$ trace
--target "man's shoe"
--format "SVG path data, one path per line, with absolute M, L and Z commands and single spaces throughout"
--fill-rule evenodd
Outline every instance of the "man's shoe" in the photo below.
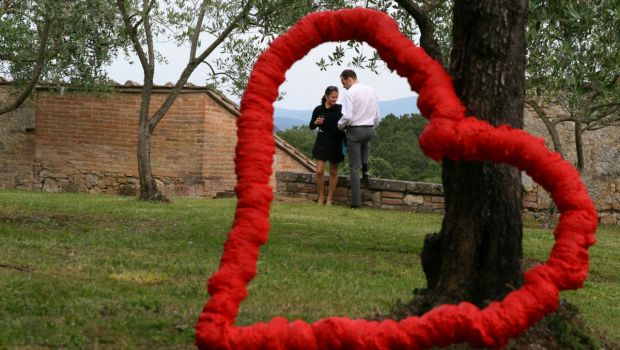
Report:
M 369 183 L 369 175 L 368 173 L 364 173 L 362 176 L 362 183 L 364 183 L 367 187 Z
M 361 209 L 361 206 L 352 205 L 351 208 L 352 209 Z

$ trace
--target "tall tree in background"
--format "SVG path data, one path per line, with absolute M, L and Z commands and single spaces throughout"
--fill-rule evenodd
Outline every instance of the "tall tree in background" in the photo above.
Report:
M 558 131 L 558 125 L 565 123 L 573 124 L 577 169 L 584 169 L 582 134 L 587 131 L 600 129 L 612 125 L 620 125 L 620 29 L 620 9 L 616 1 L 596 0 L 586 2 L 574 0 L 560 2 L 556 1 L 537 0 L 532 1 L 527 36 L 528 41 L 527 60 L 527 103 L 544 123 L 550 135 L 555 150 L 565 157 L 567 150 L 562 144 Z M 547 113 L 548 106 L 559 106 L 562 111 L 559 115 Z
M 214 1 L 204 0 L 190 3 L 182 1 L 164 0 L 160 1 L 148 0 L 115 0 L 122 17 L 127 31 L 144 72 L 142 101 L 139 116 L 139 134 L 137 154 L 140 183 L 140 198 L 147 200 L 160 200 L 165 198 L 158 191 L 152 172 L 150 158 L 150 140 L 157 126 L 171 107 L 190 76 L 202 62 L 211 67 L 211 74 L 207 84 L 226 88 L 235 95 L 240 95 L 253 65 L 259 54 L 272 37 L 287 28 L 305 14 L 323 8 L 329 3 L 339 5 L 341 1 L 290 1 L 286 0 Z M 180 76 L 163 103 L 152 113 L 150 108 L 154 74 L 157 62 L 157 54 L 153 43 L 162 37 L 174 40 L 178 45 L 189 44 L 190 48 L 188 60 Z M 213 52 L 220 47 L 223 54 L 217 58 L 212 57 Z M 203 49 L 203 41 L 210 43 Z
M 126 43 L 125 39 L 118 35 L 119 22 L 113 7 L 105 0 L 84 0 L 66 1 L 44 0 L 39 1 L 21 0 L 2 0 L 0 4 L 0 75 L 12 79 L 13 89 L 11 99 L 0 104 L 0 115 L 16 109 L 27 99 L 37 84 L 53 88 L 71 84 L 76 88 L 93 91 L 104 88 L 108 80 L 103 67 L 112 61 L 116 54 Z

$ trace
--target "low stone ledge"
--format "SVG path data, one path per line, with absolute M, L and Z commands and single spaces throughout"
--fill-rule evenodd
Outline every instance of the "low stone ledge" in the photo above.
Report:
M 441 184 L 422 183 L 372 178 L 367 183 L 361 185 L 362 206 L 395 210 L 443 213 L 443 193 Z M 282 197 L 306 198 L 307 200 L 314 201 L 318 199 L 315 182 L 316 175 L 287 172 L 276 172 L 276 195 Z M 350 205 L 350 179 L 346 176 L 339 176 L 334 200 L 335 204 Z M 330 176 L 324 176 L 326 194 Z
M 362 205 L 367 207 L 418 212 L 423 213 L 443 213 L 445 208 L 442 184 L 414 182 L 371 178 L 367 185 L 361 184 Z M 303 198 L 310 201 L 314 201 L 318 199 L 315 182 L 315 174 L 286 172 L 276 172 L 276 196 L 292 198 Z M 524 175 L 523 198 L 523 218 L 540 221 L 544 220 L 552 203 L 550 196 L 536 183 L 527 181 L 528 177 Z M 599 209 L 599 220 L 602 225 L 620 225 L 620 210 L 616 210 L 614 198 L 620 196 L 620 186 L 610 186 L 606 198 L 609 205 Z M 350 205 L 350 182 L 348 177 L 340 175 L 338 182 L 334 200 L 335 204 Z M 326 195 L 329 177 L 326 173 L 324 177 Z

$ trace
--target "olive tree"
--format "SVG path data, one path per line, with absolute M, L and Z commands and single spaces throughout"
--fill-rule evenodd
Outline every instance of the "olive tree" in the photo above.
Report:
M 93 0 L 57 1 L 51 0 L 2 0 L 0 4 L 0 74 L 12 80 L 12 93 L 8 101 L 0 102 L 0 115 L 16 109 L 27 99 L 37 85 L 57 88 L 66 85 L 85 90 L 99 90 L 105 88 L 108 79 L 105 72 L 105 66 L 113 60 L 119 50 L 123 48 L 126 42 L 124 38 L 118 34 L 120 23 L 115 9 L 105 0 Z
M 205 0 L 192 2 L 167 0 L 116 0 L 116 4 L 123 20 L 125 31 L 131 39 L 133 49 L 138 57 L 144 74 L 142 101 L 139 116 L 138 163 L 140 182 L 140 198 L 147 200 L 158 200 L 165 199 L 158 190 L 151 170 L 150 153 L 150 140 L 159 123 L 165 116 L 191 75 L 200 64 L 206 64 L 212 71 L 206 79 L 206 84 L 225 89 L 236 95 L 240 95 L 247 80 L 254 62 L 273 37 L 286 29 L 306 13 L 317 10 L 339 5 L 341 1 L 289 1 L 285 0 L 211 1 Z M 159 61 L 154 42 L 161 38 L 173 40 L 179 45 L 189 45 L 190 49 L 185 67 L 163 103 L 152 112 L 150 108 L 154 73 Z M 215 57 L 216 50 L 223 54 Z
M 566 150 L 560 139 L 557 127 L 563 123 L 572 123 L 574 127 L 575 150 L 578 169 L 582 170 L 584 166 L 582 136 L 584 132 L 600 129 L 612 125 L 620 125 L 620 30 L 620 9 L 615 1 L 604 0 L 582 1 L 573 0 L 561 2 L 542 0 L 536 0 L 532 2 L 527 33 L 528 44 L 527 57 L 527 103 L 544 123 L 550 135 L 555 150 L 564 156 Z M 546 106 L 560 106 L 563 112 L 557 115 L 551 115 L 546 111 Z

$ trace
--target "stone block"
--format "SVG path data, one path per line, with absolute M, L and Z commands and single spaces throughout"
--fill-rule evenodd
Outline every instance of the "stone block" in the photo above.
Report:
M 402 199 L 394 198 L 385 198 L 385 197 L 381 199 L 381 203 L 383 204 L 396 205 L 402 205 L 403 203 Z
M 534 192 L 528 192 L 530 193 L 526 193 L 523 197 L 523 201 L 533 202 L 537 202 L 538 200 L 538 194 Z
M 403 203 L 408 206 L 412 206 L 414 207 L 420 204 L 424 204 L 424 197 L 420 195 L 407 194 L 403 199 Z
M 399 199 L 404 197 L 403 193 L 401 192 L 386 191 L 382 191 L 381 194 L 382 197 L 387 198 L 399 198 Z
M 610 226 L 616 225 L 618 222 L 618 220 L 615 215 L 611 214 L 612 215 L 606 215 L 601 217 L 600 219 L 600 223 L 601 225 Z
M 371 179 L 372 185 L 373 183 L 373 188 L 378 189 L 396 192 L 402 192 L 406 191 L 407 186 L 407 182 L 401 181 L 390 180 L 376 179 Z
M 442 196 L 432 196 L 431 198 L 431 202 L 434 203 L 444 203 L 444 197 Z
M 534 186 L 535 184 L 532 178 L 524 172 L 521 172 L 522 178 L 522 182 L 523 190 L 526 192 L 531 192 L 534 190 Z
M 97 175 L 90 173 L 85 176 L 85 184 L 88 188 L 92 188 L 96 186 L 99 179 Z
M 443 188 L 442 184 L 427 183 L 419 182 L 408 182 L 406 188 L 407 193 L 428 194 L 433 194 L 438 195 L 443 194 Z
M 43 182 L 43 186 L 42 188 L 43 192 L 58 192 L 61 190 L 60 189 L 56 180 L 52 178 L 45 178 Z

